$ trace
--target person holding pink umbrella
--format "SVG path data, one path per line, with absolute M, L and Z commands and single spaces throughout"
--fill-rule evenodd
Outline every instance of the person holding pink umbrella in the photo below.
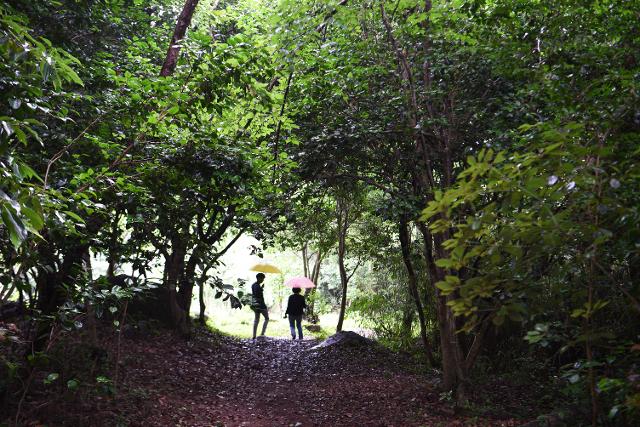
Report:
M 289 322 L 292 339 L 295 340 L 296 336 L 294 324 L 297 327 L 299 340 L 303 339 L 303 333 L 301 324 L 304 311 L 306 305 L 305 296 L 300 295 L 301 289 L 296 287 L 292 289 L 293 294 L 289 296 L 287 307 L 285 314 L 285 317 L 289 316 Z
M 291 286 L 293 294 L 289 296 L 285 317 L 289 316 L 289 322 L 292 339 L 296 339 L 296 327 L 298 332 L 298 339 L 303 339 L 302 322 L 302 316 L 306 307 L 305 297 L 300 294 L 302 287 L 307 288 L 316 287 L 307 277 L 296 277 L 286 281 L 284 286 Z

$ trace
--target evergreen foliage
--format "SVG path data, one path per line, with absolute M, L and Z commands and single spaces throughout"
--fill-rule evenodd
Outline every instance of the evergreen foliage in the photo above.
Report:
M 195 288 L 212 287 L 234 307 L 240 308 L 247 296 L 215 275 L 222 255 L 245 233 L 273 246 L 302 249 L 305 275 L 319 280 L 321 268 L 335 253 L 340 273 L 341 325 L 348 302 L 389 345 L 408 349 L 419 333 L 422 357 L 443 370 L 443 388 L 453 391 L 459 404 L 466 405 L 475 365 L 487 361 L 490 346 L 543 357 L 549 377 L 560 374 L 571 404 L 590 408 L 584 419 L 591 424 L 631 425 L 640 414 L 640 143 L 640 7 L 636 1 L 413 0 L 381 1 L 199 0 L 185 36 L 171 44 L 171 37 L 184 3 L 177 0 L 11 0 L 0 4 L 0 302 L 18 301 L 30 312 L 31 361 L 47 356 L 47 344 L 56 328 L 81 329 L 105 312 L 118 328 L 130 301 L 153 288 L 173 326 L 185 337 L 191 332 L 190 308 Z M 95 278 L 90 259 L 99 254 L 110 264 L 105 276 Z M 179 50 L 175 68 L 160 74 L 168 50 Z M 15 380 L 0 382 L 5 399 L 19 387 Z M 16 361 L 1 357 L 7 372 L 15 370 Z M 125 264 L 132 274 L 117 275 Z M 163 277 L 151 277 L 158 266 Z

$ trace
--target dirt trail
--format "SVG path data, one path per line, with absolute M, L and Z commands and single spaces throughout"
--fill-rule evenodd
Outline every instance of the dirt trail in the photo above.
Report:
M 124 377 L 118 398 L 110 402 L 113 419 L 126 420 L 126 424 L 133 426 L 378 426 L 518 425 L 515 421 L 456 417 L 439 400 L 439 394 L 430 384 L 430 378 L 407 369 L 409 361 L 377 348 L 338 347 L 316 350 L 309 349 L 318 343 L 314 340 L 295 341 L 269 338 L 254 341 L 222 337 L 202 332 L 187 344 L 166 334 L 153 339 L 127 340 L 124 346 L 127 350 L 123 362 Z

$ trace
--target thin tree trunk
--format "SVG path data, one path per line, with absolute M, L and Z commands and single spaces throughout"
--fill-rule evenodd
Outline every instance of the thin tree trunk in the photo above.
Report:
M 346 308 L 347 295 L 348 283 L 348 278 L 345 265 L 345 254 L 346 250 L 345 246 L 345 238 L 346 230 L 342 231 L 341 229 L 340 231 L 338 255 L 339 270 L 341 282 L 341 293 L 342 291 L 340 308 L 338 322 L 336 330 L 338 332 L 342 331 Z
M 189 26 L 194 12 L 199 0 L 186 0 L 181 13 L 178 18 L 170 44 L 159 76 L 168 76 L 173 74 L 178 60 L 180 49 L 180 42 L 184 37 Z
M 339 271 L 341 283 L 341 291 L 342 291 L 340 308 L 338 322 L 336 329 L 337 332 L 342 331 L 346 308 L 348 282 L 349 278 L 346 271 L 345 261 L 346 247 L 346 237 L 349 225 L 348 220 L 348 209 L 345 205 L 345 202 L 339 197 L 336 205 L 338 241 L 338 257 Z
M 399 235 L 403 259 L 407 271 L 409 290 L 416 306 L 416 310 L 418 314 L 420 329 L 420 335 L 423 343 L 425 354 L 431 366 L 435 366 L 435 361 L 431 345 L 427 335 L 426 326 L 426 322 L 424 312 L 419 293 L 417 282 L 417 277 L 411 260 L 410 243 L 410 237 L 408 225 L 408 221 L 405 214 L 401 216 L 399 227 Z
M 303 274 L 305 277 L 309 277 L 309 266 L 308 247 L 308 243 L 307 245 L 306 241 L 301 250 L 302 254 L 303 264 Z
M 319 318 L 315 311 L 315 302 L 314 297 L 316 293 L 316 288 L 306 288 L 305 291 L 305 297 L 308 297 L 306 318 L 310 323 L 316 324 L 319 322 Z M 305 276 L 310 278 L 311 281 L 317 286 L 319 282 L 320 271 L 323 255 L 321 251 L 318 251 L 316 254 L 314 263 L 313 267 L 310 272 L 310 276 L 306 276 L 309 274 L 309 268 L 307 265 L 306 269 Z
M 90 343 L 95 346 L 97 343 L 97 334 L 96 315 L 95 308 L 90 298 L 86 298 L 85 302 L 87 309 L 87 331 L 88 329 Z M 84 261 L 88 277 L 90 280 L 90 286 L 96 288 L 92 280 L 92 268 L 90 252 L 87 250 Z
M 318 284 L 319 280 L 321 265 L 323 257 L 323 256 L 322 252 L 318 251 L 316 257 L 312 271 L 311 278 L 314 284 Z
M 206 324 L 206 319 L 205 315 L 206 307 L 204 300 L 204 288 L 205 284 L 204 280 L 201 280 L 199 286 L 199 322 L 202 326 Z
M 481 322 L 479 330 L 474 337 L 470 348 L 465 359 L 465 369 L 468 373 L 472 368 L 483 347 L 485 338 L 488 331 L 491 325 L 494 316 L 489 316 Z
M 119 244 L 120 234 L 120 230 L 118 225 L 120 216 L 120 211 L 116 209 L 114 213 L 113 218 L 110 223 L 111 228 L 109 234 L 108 240 L 107 259 L 108 265 L 106 273 L 106 277 L 110 280 L 114 278 L 117 267 L 118 257 L 116 251 Z
M 2 303 L 6 303 L 12 295 L 15 290 L 17 286 L 17 284 L 15 280 L 14 280 L 11 285 L 8 285 L 3 288 L 2 292 L 0 292 L 0 302 Z
M 591 316 L 584 316 L 583 331 L 585 338 L 585 350 L 588 366 L 588 387 L 591 399 L 591 416 L 592 426 L 597 426 L 600 412 L 600 406 L 596 382 L 596 377 L 593 364 L 593 348 L 591 336 L 593 332 L 591 321 Z M 595 286 L 596 280 L 595 275 L 598 252 L 597 251 L 591 259 L 587 268 L 587 306 L 592 308 L 595 296 Z M 595 158 L 595 180 L 593 189 L 596 196 L 600 199 L 602 195 L 602 183 L 599 170 L 600 162 L 600 155 Z M 593 210 L 591 217 L 596 230 L 599 226 L 600 222 L 600 216 L 598 210 Z M 600 139 L 599 147 L 603 148 L 604 138 Z
M 206 314 L 205 316 L 206 306 L 204 296 L 204 288 L 206 284 L 207 274 L 209 270 L 239 239 L 244 233 L 245 229 L 241 228 L 234 238 L 212 259 L 207 263 L 203 263 L 201 277 L 199 283 L 199 321 L 202 325 L 206 325 Z
M 209 266 L 203 263 L 201 266 L 202 272 L 198 283 L 199 287 L 199 316 L 198 320 L 201 325 L 206 325 L 206 306 L 204 296 L 204 290 L 206 283 L 207 278 L 207 274 L 209 270 Z

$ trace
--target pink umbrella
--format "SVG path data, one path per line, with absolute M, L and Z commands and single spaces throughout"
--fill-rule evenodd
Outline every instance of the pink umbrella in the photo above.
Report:
M 297 277 L 294 277 L 286 280 L 284 284 L 285 286 L 293 288 L 314 288 L 315 284 L 309 279 L 305 277 L 301 276 Z

